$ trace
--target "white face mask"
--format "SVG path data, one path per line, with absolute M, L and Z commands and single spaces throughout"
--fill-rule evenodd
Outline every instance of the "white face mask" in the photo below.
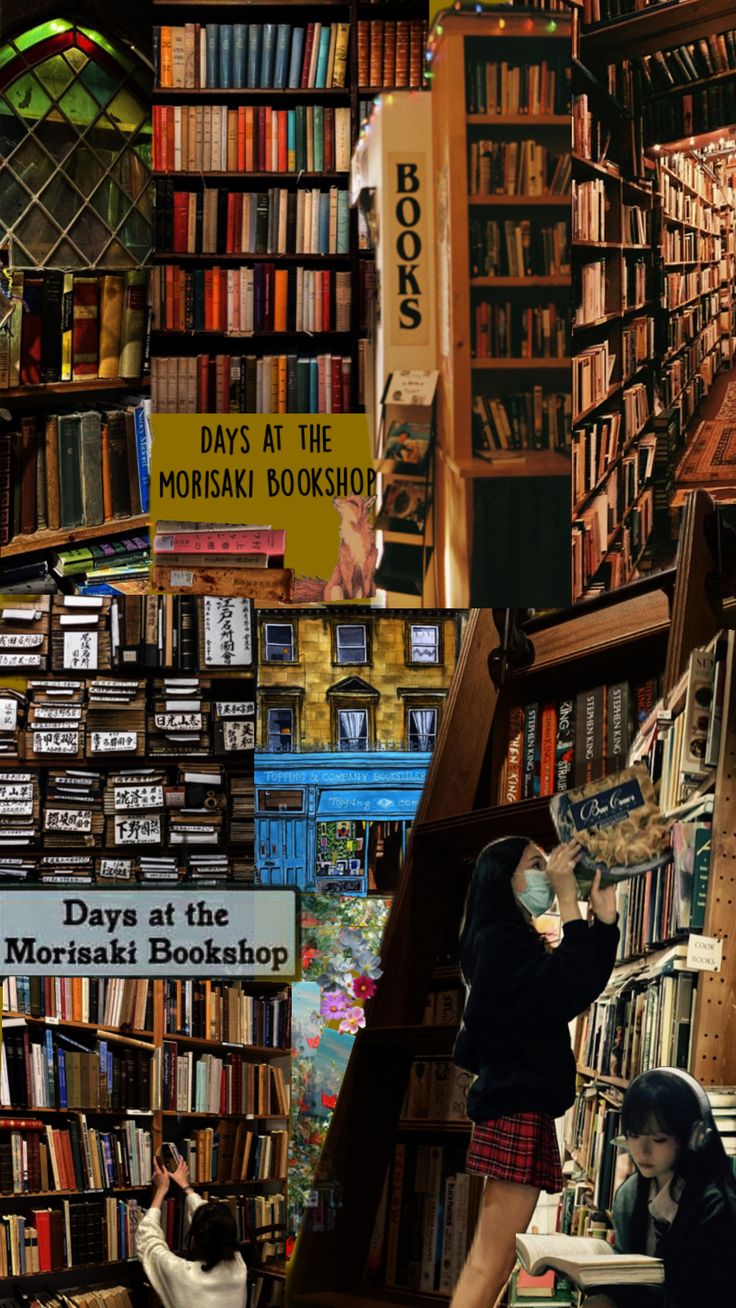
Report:
M 541 916 L 549 910 L 554 900 L 555 895 L 546 873 L 542 870 L 530 869 L 524 873 L 526 880 L 526 888 L 517 894 L 517 899 L 529 913 L 533 917 Z

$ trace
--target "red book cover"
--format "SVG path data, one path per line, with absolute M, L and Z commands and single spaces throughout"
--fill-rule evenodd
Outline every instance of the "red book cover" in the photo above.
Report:
M 271 332 L 274 330 L 274 276 L 275 268 L 273 264 L 268 263 L 263 265 L 263 330 Z
M 331 361 L 331 411 L 334 413 L 342 412 L 342 361 L 340 356 L 332 356 Z
M 36 531 L 36 481 L 37 435 L 35 418 L 23 418 L 21 424 L 21 449 L 22 465 L 21 488 L 21 533 L 28 536 Z
M 277 113 L 278 131 L 278 170 L 281 172 L 286 172 L 288 168 L 287 124 L 287 111 L 282 111 Z
M 39 1271 L 44 1272 L 52 1270 L 51 1221 L 51 1210 L 34 1210 L 32 1212 L 35 1227 L 37 1231 Z
M 342 364 L 342 383 L 343 387 L 342 402 L 342 408 L 343 412 L 351 412 L 351 363 L 349 359 L 343 359 Z
M 258 142 L 257 171 L 270 171 L 270 166 L 266 163 L 267 155 L 266 124 L 267 120 L 266 115 L 266 107 L 262 105 L 258 105 Z
M 308 23 L 304 46 L 303 62 L 300 81 L 301 88 L 308 88 L 308 78 L 311 55 L 314 38 L 314 22 Z
M 21 324 L 20 385 L 35 385 L 41 383 L 41 333 L 43 317 L 43 278 L 26 274 L 23 285 L 23 308 Z
M 332 173 L 335 169 L 335 141 L 334 118 L 334 109 L 327 107 L 324 112 L 323 123 L 324 170 Z
M 234 194 L 230 193 L 227 198 L 226 244 L 225 249 L 227 254 L 231 254 L 236 252 L 235 234 L 235 202 L 236 198 Z
M 209 356 L 200 354 L 197 358 L 197 411 L 201 413 L 209 411 Z
M 164 133 L 163 137 L 165 144 L 165 160 L 164 171 L 175 171 L 175 110 L 173 106 L 162 106 L 162 112 L 165 116 Z
M 284 555 L 287 532 L 281 529 L 240 528 L 235 530 L 195 531 L 156 535 L 156 553 L 198 553 L 204 555 L 226 553 L 258 553 L 273 556 Z
M 519 801 L 522 797 L 522 767 L 525 717 L 524 708 L 518 706 L 511 709 L 509 716 L 509 737 L 508 741 L 504 782 L 504 791 L 501 797 L 501 803 L 507 804 Z
M 271 106 L 266 106 L 264 110 L 265 126 L 264 130 L 265 142 L 265 171 L 274 171 L 273 164 L 274 146 L 276 126 L 273 120 L 273 111 Z
M 254 106 L 246 106 L 244 111 L 245 121 L 245 155 L 244 170 L 247 172 L 257 171 L 254 161 L 257 157 L 257 153 L 254 155 L 255 144 L 256 122 L 254 110 Z
M 98 372 L 98 285 L 96 277 L 75 276 L 73 292 L 72 359 L 72 376 L 74 380 L 96 377 Z
M 557 709 L 555 703 L 549 703 L 543 706 L 541 716 L 540 778 L 540 796 L 550 796 L 554 794 L 555 782 L 555 764 L 557 721 Z
M 152 162 L 154 171 L 162 171 L 160 143 L 161 137 L 161 115 L 160 111 L 162 106 L 154 105 L 152 108 L 152 127 L 153 131 L 152 150 Z
M 187 253 L 189 192 L 181 191 L 174 193 L 173 202 L 173 234 L 172 249 L 178 253 Z
M 216 270 L 206 268 L 204 274 L 204 289 L 205 293 L 204 314 L 204 326 L 206 331 L 213 331 L 215 328 L 215 278 Z
M 322 269 L 322 326 L 321 330 L 326 331 L 332 330 L 335 324 L 333 301 L 332 275 L 330 271 Z

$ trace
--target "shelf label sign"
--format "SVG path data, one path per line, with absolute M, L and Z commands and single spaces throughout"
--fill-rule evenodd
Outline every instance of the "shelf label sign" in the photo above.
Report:
M 723 942 L 719 938 L 694 935 L 689 935 L 688 940 L 686 965 L 689 970 L 720 972 L 722 960 Z
M 429 340 L 429 267 L 433 252 L 429 247 L 427 207 L 430 202 L 431 189 L 429 185 L 426 155 L 424 151 L 413 149 L 408 158 L 404 153 L 390 152 L 388 158 L 389 195 L 386 266 L 389 311 L 388 320 L 390 345 L 426 345 Z
M 287 982 L 298 977 L 297 902 L 295 890 L 240 890 L 208 888 L 204 896 L 197 888 L 164 890 L 159 884 L 151 895 L 144 890 L 133 899 L 127 890 L 106 889 L 101 894 L 82 897 L 69 888 L 56 891 L 0 890 L 0 973 L 6 975 L 46 975 L 57 972 L 68 975 L 165 976 L 203 976 L 220 975 Z

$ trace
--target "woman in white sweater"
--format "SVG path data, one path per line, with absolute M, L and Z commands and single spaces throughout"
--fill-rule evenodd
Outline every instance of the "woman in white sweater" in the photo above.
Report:
M 238 1308 L 246 1308 L 247 1292 L 247 1269 L 238 1249 L 237 1232 L 233 1214 L 226 1204 L 215 1201 L 206 1202 L 191 1189 L 187 1164 L 182 1160 L 173 1174 L 164 1169 L 154 1160 L 153 1195 L 151 1206 L 139 1223 L 136 1240 L 137 1253 L 147 1276 L 165 1308 Z M 185 1193 L 185 1233 L 188 1227 L 189 1258 L 181 1257 L 169 1249 L 161 1225 L 161 1210 L 172 1179 Z

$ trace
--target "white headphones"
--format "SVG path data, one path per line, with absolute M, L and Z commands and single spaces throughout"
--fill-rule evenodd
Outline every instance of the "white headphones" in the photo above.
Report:
M 708 1096 L 699 1082 L 684 1070 L 672 1067 L 653 1069 L 642 1073 L 631 1082 L 629 1090 L 656 1071 L 658 1075 L 667 1075 L 676 1077 L 688 1085 L 698 1102 L 699 1116 L 693 1123 L 687 1145 L 689 1151 L 695 1153 L 701 1152 L 707 1148 L 713 1138 L 715 1130 L 711 1106 Z

